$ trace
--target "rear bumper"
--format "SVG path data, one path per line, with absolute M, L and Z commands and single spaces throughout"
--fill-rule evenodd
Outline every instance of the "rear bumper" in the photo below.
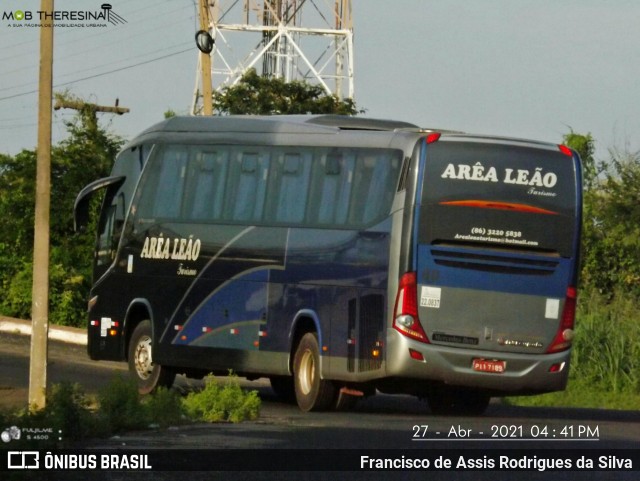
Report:
M 566 386 L 569 370 L 570 350 L 552 354 L 523 354 L 494 352 L 434 345 L 411 340 L 393 329 L 387 331 L 386 376 L 441 382 L 452 385 L 490 390 L 496 394 L 514 395 L 519 394 L 532 394 L 563 390 Z M 506 362 L 506 370 L 501 374 L 477 372 L 472 369 L 472 363 L 475 358 L 498 359 Z M 423 361 L 413 359 L 409 353 L 409 349 L 419 352 L 424 357 Z M 549 372 L 553 365 L 563 366 L 558 372 Z

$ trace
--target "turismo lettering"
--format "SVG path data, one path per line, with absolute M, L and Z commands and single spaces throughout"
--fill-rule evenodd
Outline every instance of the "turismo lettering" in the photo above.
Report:
M 557 183 L 558 179 L 556 174 L 552 172 L 543 172 L 542 167 L 535 168 L 533 172 L 526 169 L 517 169 L 505 168 L 503 175 L 499 178 L 497 169 L 492 166 L 487 168 L 479 162 L 473 165 L 449 163 L 445 169 L 441 177 L 445 179 L 450 179 L 489 182 L 499 182 L 501 177 L 503 183 L 508 184 L 540 187 L 553 188 Z
M 150 259 L 165 259 L 189 261 L 196 261 L 199 256 L 201 245 L 200 239 L 187 238 L 176 238 L 172 239 L 161 237 L 146 237 L 140 257 Z

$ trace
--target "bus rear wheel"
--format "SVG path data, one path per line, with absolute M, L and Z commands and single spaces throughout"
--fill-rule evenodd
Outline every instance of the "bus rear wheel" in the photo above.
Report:
M 317 337 L 315 333 L 306 333 L 301 339 L 296 350 L 293 369 L 294 373 L 294 383 L 296 399 L 297 403 L 301 410 L 306 411 L 317 411 L 330 409 L 335 406 L 337 393 L 334 384 L 330 381 L 321 379 L 320 374 L 320 351 Z
M 175 378 L 175 371 L 169 368 L 153 362 L 152 349 L 152 341 L 151 322 L 148 320 L 144 320 L 137 325 L 131 336 L 128 349 L 128 360 L 129 372 L 136 381 L 139 393 L 145 395 L 153 392 L 160 387 L 171 387 Z

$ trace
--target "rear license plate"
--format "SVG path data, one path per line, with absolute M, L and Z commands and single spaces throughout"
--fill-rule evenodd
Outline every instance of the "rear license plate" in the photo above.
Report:
M 506 362 L 497 360 L 473 359 L 472 366 L 473 370 L 481 372 L 501 374 L 505 372 L 506 368 Z

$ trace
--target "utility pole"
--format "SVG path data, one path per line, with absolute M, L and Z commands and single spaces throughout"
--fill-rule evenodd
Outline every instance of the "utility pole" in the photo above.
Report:
M 86 112 L 89 116 L 89 126 L 93 131 L 97 130 L 97 121 L 96 112 L 111 113 L 120 115 L 131 112 L 129 108 L 119 106 L 119 101 L 117 98 L 114 106 L 103 106 L 78 100 L 68 99 L 58 97 L 54 105 L 54 109 L 57 110 L 64 108 L 76 110 L 80 112 Z
M 81 111 L 85 109 L 88 109 L 94 112 L 99 112 L 112 113 L 120 115 L 131 112 L 129 108 L 119 106 L 119 101 L 117 98 L 116 101 L 115 106 L 103 106 L 78 100 L 69 100 L 61 98 L 57 98 L 53 108 L 57 110 L 62 108 L 66 108 Z
M 212 76 L 211 57 L 209 53 L 201 52 L 200 55 L 200 60 L 202 80 L 203 111 L 203 115 L 212 115 L 213 111 L 212 102 L 213 104 L 212 93 Z M 207 0 L 200 0 L 200 29 L 208 32 L 210 27 L 209 23 L 209 9 Z
M 48 341 L 49 266 L 50 187 L 51 171 L 52 93 L 53 61 L 53 14 L 48 20 L 46 14 L 41 21 L 40 41 L 39 93 L 36 192 L 35 204 L 32 303 L 32 329 L 30 355 L 29 408 L 33 410 L 43 409 L 46 404 Z M 41 0 L 41 12 L 54 12 L 54 0 Z

